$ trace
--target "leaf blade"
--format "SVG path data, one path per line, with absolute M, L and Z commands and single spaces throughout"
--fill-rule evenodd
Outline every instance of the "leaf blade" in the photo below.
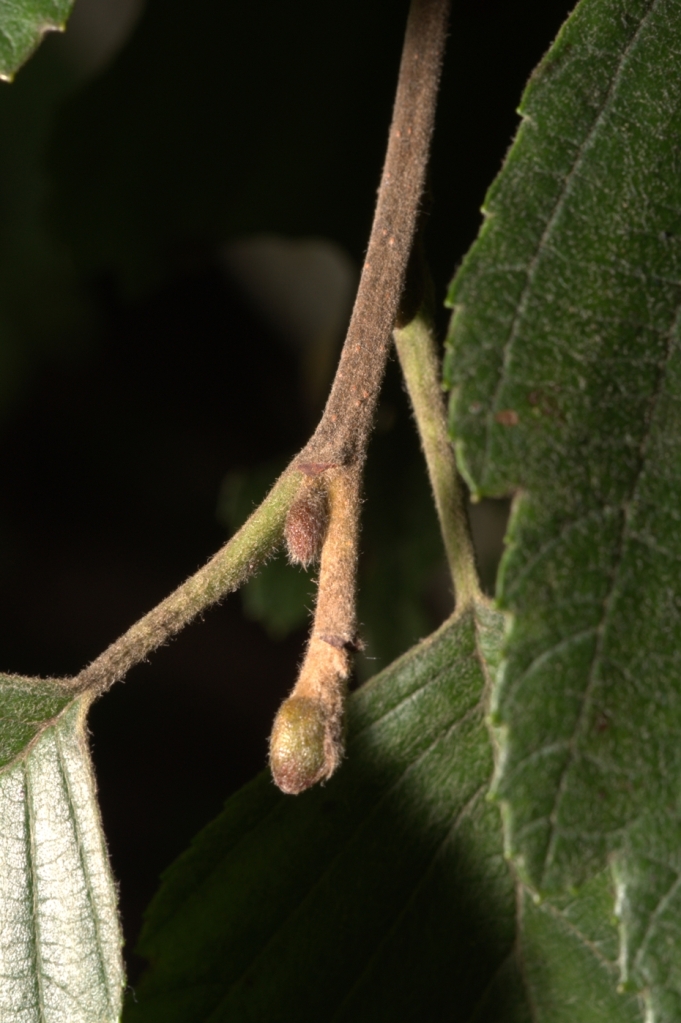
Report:
M 663 822 L 645 815 L 627 838 L 627 845 L 613 865 L 618 890 L 617 913 L 620 925 L 622 974 L 626 986 L 643 991 L 649 1018 L 658 1023 L 672 1023 L 681 1013 L 681 974 L 678 955 L 679 939 L 678 919 L 681 908 L 681 824 L 677 809 L 669 807 Z
M 502 750 L 495 788 L 504 805 L 508 847 L 526 881 L 548 892 L 581 883 L 604 865 L 608 853 L 626 846 L 632 829 L 653 846 L 668 826 L 681 768 L 678 746 L 681 601 L 678 584 L 681 423 L 678 402 L 681 372 L 678 210 L 681 202 L 675 140 L 681 127 L 680 6 L 673 0 L 582 0 L 531 81 L 521 107 L 525 118 L 503 170 L 487 197 L 488 221 L 452 285 L 453 316 L 448 366 L 453 428 L 468 479 L 480 494 L 518 489 L 499 586 L 500 604 L 512 614 L 505 659 L 493 696 L 493 716 Z M 636 831 L 649 810 L 660 834 Z

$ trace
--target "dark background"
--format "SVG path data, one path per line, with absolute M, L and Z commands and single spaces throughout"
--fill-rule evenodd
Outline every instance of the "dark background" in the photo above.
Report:
M 225 476 L 250 483 L 303 444 L 312 423 L 297 357 L 225 272 L 220 253 L 226 240 L 256 232 L 329 238 L 361 264 L 385 144 L 407 5 L 366 0 L 227 3 L 219 0 L 151 0 L 127 28 L 90 15 L 98 0 L 81 0 L 70 35 L 49 38 L 12 85 L 0 85 L 0 666 L 7 672 L 71 676 L 211 555 L 229 535 L 218 506 Z M 255 622 L 234 594 L 96 703 L 89 720 L 104 823 L 121 900 L 132 979 L 140 966 L 130 952 L 160 873 L 231 793 L 265 765 L 268 730 L 278 704 L 293 683 L 305 636 L 304 625 L 275 640 L 265 614 Z M 454 8 L 432 166 L 433 209 L 427 248 L 439 298 L 480 225 L 479 207 L 515 130 L 521 88 L 571 7 L 557 0 L 533 6 L 516 0 L 460 0 Z M 448 613 L 451 601 L 419 451 L 395 364 L 391 365 L 369 463 L 360 612 L 369 642 L 359 675 L 365 677 L 433 628 Z M 473 511 L 484 581 L 491 588 L 506 507 L 486 504 Z

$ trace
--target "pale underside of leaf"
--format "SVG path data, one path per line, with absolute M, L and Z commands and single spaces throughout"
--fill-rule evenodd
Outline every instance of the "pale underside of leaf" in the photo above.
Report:
M 126 1008 L 126 1023 L 201 1023 L 275 1018 L 279 1021 L 417 1021 L 448 1018 L 461 1023 L 554 1023 L 570 1018 L 589 1023 L 642 1023 L 638 999 L 617 993 L 617 932 L 603 907 L 611 905 L 609 876 L 601 875 L 586 894 L 563 906 L 528 904 L 504 860 L 498 810 L 485 798 L 492 772 L 492 752 L 484 717 L 488 679 L 479 651 L 497 657 L 502 617 L 481 607 L 455 620 L 360 690 L 352 699 L 347 761 L 329 785 L 295 798 L 279 795 L 264 775 L 232 799 L 220 816 L 168 872 L 147 918 L 141 949 L 154 963 Z M 551 1006 L 564 1003 L 574 1014 L 553 1018 Z
M 112 880 L 100 821 L 84 727 L 88 696 L 72 699 L 62 714 L 40 730 L 36 739 L 0 775 L 0 1023 L 115 1023 L 119 1019 L 123 979 L 115 886 Z
M 676 0 L 583 0 L 531 81 L 521 107 L 524 118 L 516 142 L 486 201 L 488 219 L 452 286 L 453 317 L 447 378 L 454 389 L 451 420 L 463 466 L 473 489 L 481 494 L 518 491 L 499 588 L 500 604 L 513 615 L 492 707 L 501 750 L 495 789 L 503 802 L 509 850 L 526 880 L 546 891 L 581 883 L 637 830 L 640 854 L 679 819 L 681 704 L 681 402 L 681 181 L 678 142 L 681 132 L 681 4 Z M 645 928 L 645 905 L 622 899 Z

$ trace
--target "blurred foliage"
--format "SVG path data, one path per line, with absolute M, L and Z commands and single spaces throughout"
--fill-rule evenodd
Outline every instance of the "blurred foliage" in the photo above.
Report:
M 65 37 L 49 36 L 12 86 L 0 85 L 0 405 L 30 367 L 55 352 L 82 351 L 85 336 L 94 342 L 92 284 L 105 279 L 125 295 L 155 288 L 198 265 L 228 239 L 261 231 L 332 238 L 359 260 L 367 236 L 382 159 L 407 3 L 402 0 L 389 20 L 378 0 L 321 7 L 305 0 L 286 7 L 261 0 L 247 5 L 197 0 L 188 19 L 186 0 L 149 0 L 136 26 L 137 2 L 113 4 L 80 0 Z M 440 119 L 449 129 L 436 139 L 432 177 L 438 212 L 429 245 L 436 281 L 442 286 L 474 235 L 485 184 L 495 171 L 515 118 L 507 96 L 517 94 L 527 71 L 565 12 L 566 3 L 554 0 L 531 14 L 519 2 L 460 3 L 443 88 Z M 467 157 L 460 161 L 452 150 L 453 137 Z
M 196 0 L 187 18 L 187 0 L 150 0 L 130 42 L 111 66 L 63 107 L 49 156 L 55 188 L 54 212 L 62 233 L 85 272 L 113 271 L 128 289 L 138 289 L 158 281 L 170 267 L 193 256 L 197 246 L 212 245 L 234 236 L 263 231 L 333 238 L 359 260 L 366 242 L 383 156 L 408 0 L 391 5 L 390 19 L 381 0 L 351 0 L 339 6 L 304 0 L 285 5 L 259 0 L 244 4 Z M 528 73 L 567 11 L 566 0 L 549 0 L 537 10 L 515 0 L 463 0 L 457 6 L 438 119 L 447 128 L 436 138 L 431 178 L 438 212 L 429 247 L 436 281 L 442 286 L 474 236 L 485 186 L 496 170 L 516 120 L 512 106 Z
M 35 58 L 12 85 L 0 82 L 0 410 L 18 389 L 31 366 L 39 359 L 57 352 L 77 349 L 79 336 L 86 322 L 87 312 L 67 247 L 50 231 L 46 221 L 46 210 L 50 189 L 49 179 L 43 168 L 43 159 L 56 109 L 75 84 L 75 72 L 66 61 L 55 37 L 49 37 Z
M 51 165 L 58 187 L 55 207 L 59 223 L 86 271 L 114 268 L 131 290 L 157 280 L 176 255 L 175 246 L 198 239 L 216 244 L 229 236 L 262 230 L 330 236 L 353 248 L 362 243 L 370 222 L 372 195 L 366 191 L 367 171 L 378 182 L 407 5 L 401 0 L 387 21 L 382 3 L 353 0 L 341 5 L 321 5 L 311 0 L 300 0 L 292 6 L 259 0 L 245 5 L 196 0 L 188 17 L 186 0 L 151 0 L 129 45 L 112 68 L 64 109 L 52 150 Z M 374 74 L 377 52 L 385 72 Z

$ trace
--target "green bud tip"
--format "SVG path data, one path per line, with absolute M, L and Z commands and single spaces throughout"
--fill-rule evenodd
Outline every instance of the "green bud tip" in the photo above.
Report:
M 285 794 L 298 794 L 328 775 L 326 760 L 326 716 L 323 708 L 315 699 L 293 696 L 283 703 L 275 719 L 270 741 L 270 766 L 275 783 Z

